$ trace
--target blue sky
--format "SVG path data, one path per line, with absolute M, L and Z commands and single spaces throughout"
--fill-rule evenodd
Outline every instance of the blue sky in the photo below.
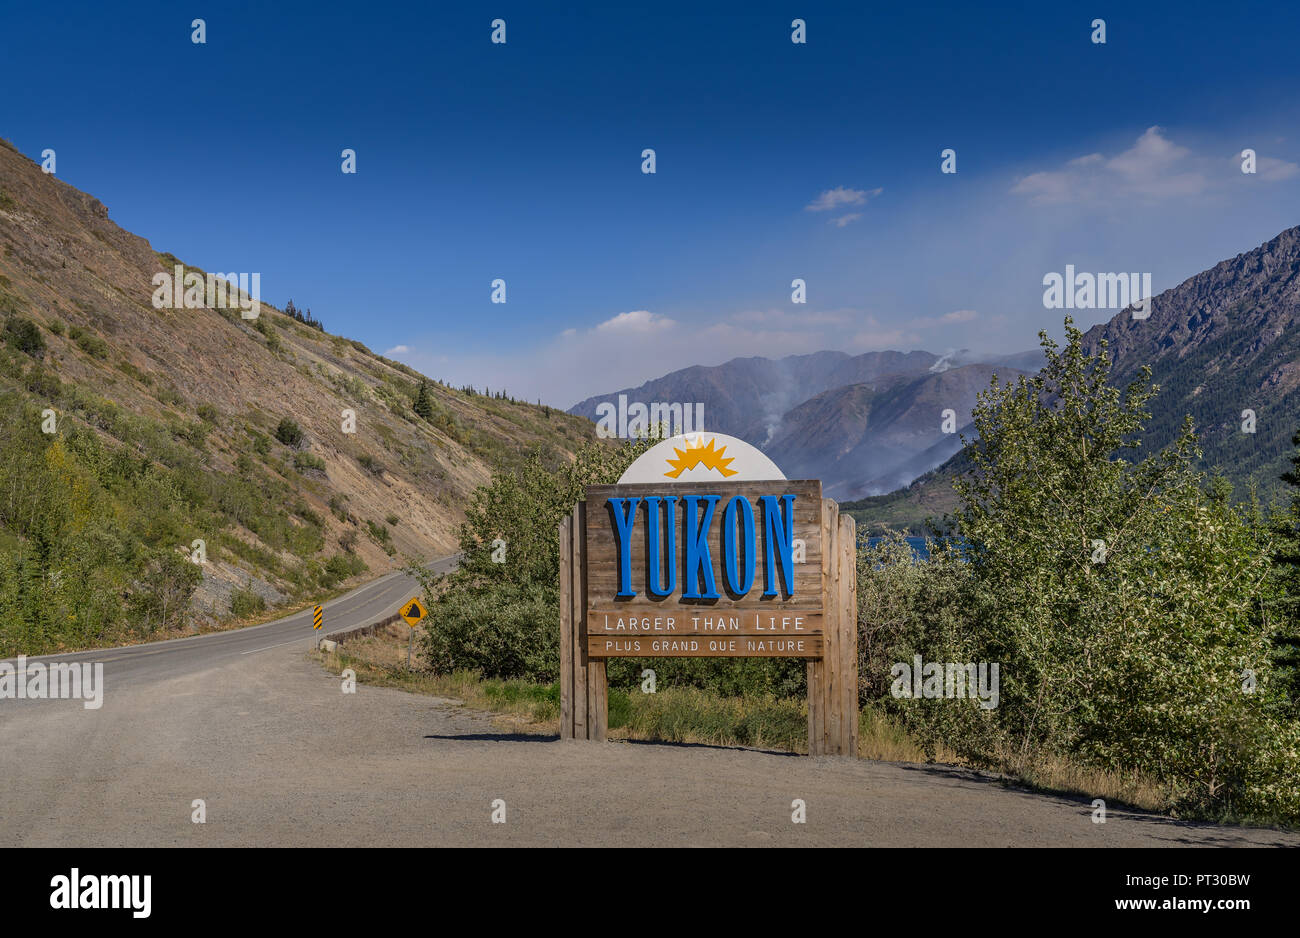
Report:
M 1150 272 L 1157 293 L 1300 222 L 1299 7 L 1283 3 L 1065 3 L 893 5 L 782 3 L 640 5 L 223 3 L 7 5 L 0 15 L 0 51 L 7 68 L 0 132 L 31 157 L 54 147 L 59 177 L 103 200 L 116 223 L 204 269 L 261 272 L 263 299 L 309 306 L 327 327 L 455 384 L 485 385 L 561 406 L 693 364 L 828 348 L 1011 352 L 1033 347 L 1040 327 L 1060 335 L 1061 312 L 1042 308 L 1043 275 L 1065 269 Z M 1256 149 L 1260 171 L 1243 175 L 1237 153 Z M 957 150 L 957 174 L 940 174 L 940 150 Z M 807 281 L 808 304 L 791 304 L 790 281 Z M 357 150 L 357 174 L 339 171 L 344 147 Z M 191 43 L 192 18 L 206 19 L 207 44 Z M 490 303 L 490 282 L 507 281 L 507 304 Z M 807 21 L 807 44 L 789 41 L 794 17 Z M 506 20 L 506 44 L 490 43 L 491 20 Z M 643 148 L 656 149 L 657 173 L 641 173 Z M 1094 18 L 1106 19 L 1106 44 L 1090 41 Z M 1084 326 L 1111 317 L 1100 310 L 1075 312 Z

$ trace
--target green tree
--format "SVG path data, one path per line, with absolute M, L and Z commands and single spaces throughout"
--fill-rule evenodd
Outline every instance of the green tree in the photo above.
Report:
M 6 319 L 4 330 L 4 341 L 17 350 L 31 357 L 39 359 L 43 357 L 46 349 L 44 340 L 36 323 L 23 317 L 17 317 L 11 316 Z
M 139 579 L 134 583 L 128 602 L 140 631 L 146 635 L 156 629 L 174 628 L 182 624 L 194 593 L 202 579 L 201 571 L 186 555 L 173 549 L 160 548 L 148 551 L 148 556 L 141 566 Z
M 1163 782 L 1185 809 L 1203 813 L 1255 812 L 1300 817 L 1300 795 L 1285 778 L 1297 768 L 1297 725 L 1275 720 L 1278 696 L 1271 678 L 1270 644 L 1277 627 L 1260 602 L 1269 558 L 1246 518 L 1224 498 L 1207 495 L 1190 462 L 1199 455 L 1189 419 L 1172 445 L 1137 462 L 1135 456 L 1148 402 L 1157 391 L 1145 370 L 1122 392 L 1108 384 L 1111 363 L 1104 344 L 1094 356 L 1085 353 L 1081 333 L 1067 317 L 1064 350 L 1040 333 L 1047 363 L 1040 374 L 983 391 L 973 416 L 979 439 L 967 447 L 973 468 L 955 484 L 961 503 L 956 515 L 973 586 L 969 629 L 953 653 L 1000 665 L 1000 706 L 991 710 L 968 709 L 961 745 L 973 756 L 1018 770 L 1051 756 L 1067 755 L 1104 768 L 1140 771 Z
M 558 673 L 559 561 L 558 524 L 584 496 L 585 485 L 615 483 L 627 466 L 649 446 L 647 442 L 627 442 L 616 448 L 600 442 L 589 442 L 580 447 L 572 460 L 551 466 L 536 449 L 515 473 L 500 472 L 474 492 L 459 534 L 461 557 L 458 567 L 449 575 L 437 576 L 418 566 L 407 569 L 423 583 L 431 620 L 425 636 L 424 660 L 439 673 L 466 667 L 491 676 L 526 677 L 537 680 L 554 680 Z
M 304 434 L 299 424 L 291 418 L 286 417 L 281 420 L 276 429 L 275 436 L 282 444 L 295 448 L 301 445 L 304 438 Z
M 434 404 L 427 381 L 422 380 L 413 404 L 413 409 L 416 414 L 426 421 L 432 421 L 435 413 Z
M 1278 678 L 1288 694 L 1293 714 L 1300 717 L 1300 432 L 1290 440 L 1295 448 L 1289 459 L 1292 468 L 1281 474 L 1282 481 L 1294 488 L 1288 505 L 1275 516 L 1273 525 L 1274 541 L 1273 561 L 1279 595 L 1277 606 L 1281 629 L 1275 640 L 1275 662 L 1279 670 Z

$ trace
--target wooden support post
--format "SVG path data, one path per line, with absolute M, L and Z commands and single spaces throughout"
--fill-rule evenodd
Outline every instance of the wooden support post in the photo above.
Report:
M 856 524 L 852 516 L 840 514 L 836 545 L 839 562 L 838 593 L 839 611 L 837 617 L 840 635 L 838 651 L 840 680 L 841 744 L 837 752 L 841 755 L 856 758 L 858 753 L 859 731 L 859 707 L 857 585 L 856 581 L 857 559 Z
M 808 663 L 809 755 L 832 755 L 856 757 L 858 745 L 858 703 L 856 564 L 856 531 L 853 517 L 840 515 L 837 503 L 825 498 L 822 504 L 822 570 L 825 647 L 823 658 Z
M 586 503 L 579 502 L 570 517 L 563 519 L 559 529 L 561 556 L 561 734 L 562 739 L 604 741 L 608 735 L 606 664 L 603 659 L 588 659 L 587 647 L 585 537 L 586 533 Z
M 573 618 L 572 589 L 573 569 L 571 517 L 564 517 L 558 527 L 560 555 L 560 669 L 561 696 L 560 739 L 574 739 L 573 662 Z
M 570 592 L 572 608 L 572 640 L 574 720 L 574 739 L 588 739 L 588 713 L 589 709 L 587 656 L 585 645 L 585 605 L 583 539 L 585 534 L 581 511 L 584 503 L 578 503 L 570 518 L 570 529 L 572 544 L 572 583 Z

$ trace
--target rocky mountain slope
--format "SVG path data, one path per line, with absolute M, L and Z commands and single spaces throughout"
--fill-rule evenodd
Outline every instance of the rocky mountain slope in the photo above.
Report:
M 1300 234 L 1296 226 L 1254 249 L 1226 260 L 1153 298 L 1150 318 L 1137 321 L 1125 310 L 1085 333 L 1085 345 L 1092 351 L 1105 339 L 1113 361 L 1112 384 L 1123 388 L 1148 364 L 1160 392 L 1150 404 L 1151 417 L 1142 441 L 1147 452 L 1168 444 L 1180 430 L 1184 415 L 1191 414 L 1203 450 L 1202 469 L 1221 472 L 1234 483 L 1236 495 L 1243 498 L 1253 485 L 1265 503 L 1281 495 L 1280 475 L 1287 466 L 1291 436 L 1300 429 Z M 961 469 L 960 455 L 904 489 L 849 506 L 860 521 L 915 526 L 927 515 L 940 515 L 955 504 L 950 481 Z
M 826 494 L 843 500 L 891 491 L 941 463 L 959 448 L 957 436 L 967 426 L 976 393 L 987 385 L 994 371 L 1007 381 L 1038 360 L 1038 353 L 1028 353 L 980 362 L 964 351 L 941 356 L 928 352 L 873 352 L 852 356 L 832 350 L 774 360 L 760 357 L 735 359 L 718 366 L 692 366 L 632 388 L 588 398 L 569 411 L 596 420 L 599 405 L 626 395 L 628 402 L 704 403 L 705 428 L 737 436 L 766 451 L 790 478 L 821 478 Z M 951 427 L 945 432 L 944 410 L 953 410 Z
M 821 478 L 825 493 L 843 500 L 894 490 L 941 463 L 960 448 L 959 433 L 970 435 L 969 419 L 978 392 L 987 387 L 995 372 L 1003 382 L 1023 373 L 1009 367 L 970 364 L 935 373 L 896 375 L 873 384 L 854 384 L 825 391 L 787 412 L 765 450 L 790 478 Z M 946 410 L 952 410 L 950 430 L 945 433 L 944 418 Z
M 569 413 L 595 420 L 599 403 L 617 400 L 619 394 L 625 394 L 629 401 L 704 403 L 705 427 L 735 436 L 762 448 L 776 433 L 782 418 L 791 408 L 831 388 L 873 381 L 888 375 L 923 372 L 937 362 L 939 357 L 927 352 L 875 352 L 854 356 L 834 350 L 794 356 L 773 360 L 761 357 L 738 358 L 716 366 L 692 366 L 647 382 L 638 387 L 591 397 L 571 407 Z
M 103 203 L 51 176 L 7 144 L 0 147 L 0 430 L 5 439 L 0 464 L 0 655 L 23 633 L 28 649 L 77 643 L 51 621 L 82 621 L 87 639 L 138 636 L 141 629 L 188 627 L 229 616 L 238 596 L 246 609 L 282 601 L 453 550 L 462 508 L 473 489 L 538 444 L 559 460 L 595 434 L 589 422 L 553 410 L 427 382 L 420 416 L 412 409 L 425 377 L 350 340 L 313 328 L 263 301 L 257 320 L 243 320 L 238 309 L 155 309 L 153 276 L 182 262 L 113 224 Z M 203 542 L 207 562 L 188 614 L 132 612 L 166 577 L 197 540 Z M 326 285 L 304 283 L 291 292 L 321 295 Z M 82 586 L 101 573 L 102 595 Z M 355 415 L 355 432 L 347 432 L 348 410 Z
M 1091 349 L 1105 339 L 1115 364 L 1114 381 L 1119 387 L 1133 379 L 1144 364 L 1152 368 L 1152 379 L 1163 389 L 1152 404 L 1146 444 L 1161 447 L 1176 436 L 1185 414 L 1192 415 L 1208 467 L 1218 467 L 1242 487 L 1253 483 L 1266 493 L 1277 491 L 1277 478 L 1285 468 L 1291 438 L 1300 425 L 1300 227 L 1289 229 L 1255 249 L 1222 262 L 1156 297 L 1148 320 L 1135 320 L 1123 313 L 1089 330 L 1084 339 Z M 1254 413 L 1254 433 L 1242 429 L 1250 422 L 1246 410 Z

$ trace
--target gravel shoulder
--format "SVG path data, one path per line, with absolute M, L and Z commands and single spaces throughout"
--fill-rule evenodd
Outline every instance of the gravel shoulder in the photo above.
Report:
M 181 676 L 108 690 L 102 709 L 86 710 L 76 701 L 43 701 L 17 709 L 0 708 L 0 746 L 6 754 L 6 782 L 0 790 L 0 817 L 13 843 L 31 846 L 484 846 L 488 845 L 739 846 L 1070 846 L 1300 845 L 1300 833 L 1179 822 L 1163 817 L 1112 808 L 1106 824 L 1094 824 L 1089 800 L 1017 790 L 984 775 L 952 767 L 819 759 L 745 749 L 631 742 L 583 743 L 497 732 L 489 714 L 468 711 L 451 701 L 360 684 L 350 695 L 296 643 Z M 806 824 L 790 821 L 794 799 L 806 802 Z M 191 823 L 194 799 L 206 802 L 206 824 Z M 495 799 L 506 802 L 506 823 L 490 822 Z

